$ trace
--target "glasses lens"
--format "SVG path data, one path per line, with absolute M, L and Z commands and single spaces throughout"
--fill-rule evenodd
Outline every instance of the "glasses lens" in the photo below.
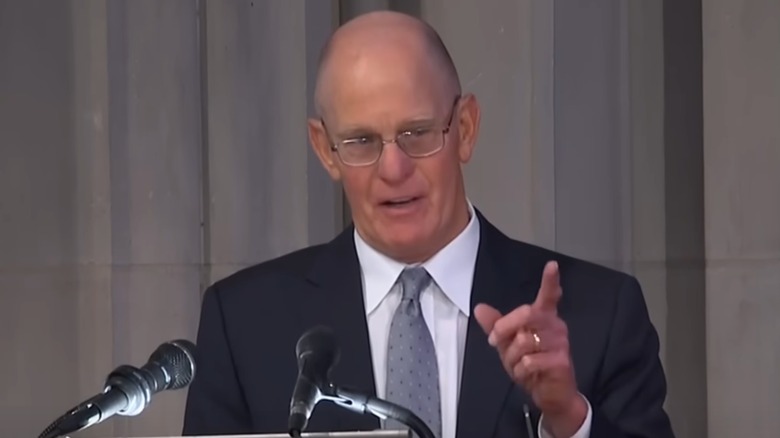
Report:
M 403 134 L 398 140 L 400 147 L 409 155 L 415 157 L 425 156 L 437 151 L 443 144 L 443 137 L 441 132 L 430 129 L 418 130 Z
M 371 163 L 377 159 L 381 151 L 381 141 L 375 138 L 366 137 L 358 140 L 351 140 L 343 143 L 339 146 L 338 151 L 340 157 L 346 164 L 355 165 L 359 165 Z

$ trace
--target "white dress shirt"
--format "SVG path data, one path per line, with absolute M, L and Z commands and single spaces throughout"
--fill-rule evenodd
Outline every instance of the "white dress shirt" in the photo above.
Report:
M 471 289 L 480 237 L 479 222 L 472 207 L 469 203 L 470 220 L 465 229 L 443 249 L 422 264 L 434 280 L 420 295 L 421 308 L 435 344 L 439 374 L 442 423 L 442 438 L 455 438 L 457 422 L 457 410 L 470 307 Z M 354 238 L 362 275 L 365 306 L 377 396 L 381 398 L 385 396 L 388 339 L 392 318 L 401 298 L 400 286 L 395 283 L 406 264 L 394 260 L 378 252 L 364 241 L 356 230 Z M 592 412 L 588 404 L 588 415 L 582 427 L 573 438 L 588 438 Z M 550 437 L 540 426 L 538 433 L 541 438 Z

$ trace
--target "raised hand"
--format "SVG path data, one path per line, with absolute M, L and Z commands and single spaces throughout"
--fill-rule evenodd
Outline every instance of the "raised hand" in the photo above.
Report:
M 496 348 L 506 371 L 517 384 L 522 385 L 532 397 L 535 404 L 545 414 L 544 427 L 556 437 L 569 437 L 579 429 L 587 414 L 587 404 L 577 390 L 573 365 L 570 357 L 568 330 L 565 322 L 558 317 L 557 305 L 562 295 L 557 262 L 549 262 L 545 267 L 539 292 L 533 304 L 521 306 L 505 315 L 485 304 L 479 304 L 475 309 L 475 317 L 487 335 L 489 344 Z

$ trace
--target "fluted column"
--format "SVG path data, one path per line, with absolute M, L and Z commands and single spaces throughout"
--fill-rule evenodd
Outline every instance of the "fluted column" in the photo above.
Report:
M 741 436 L 776 436 L 780 427 L 780 418 L 773 408 L 780 403 L 780 393 L 777 389 L 777 373 L 780 362 L 780 236 L 780 83 L 780 3 L 769 0 L 714 0 L 703 2 L 703 31 L 705 234 L 707 266 L 707 374 L 709 398 L 709 437 L 714 438 Z

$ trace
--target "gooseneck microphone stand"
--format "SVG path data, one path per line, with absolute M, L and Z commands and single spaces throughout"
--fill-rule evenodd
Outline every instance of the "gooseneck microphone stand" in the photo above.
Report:
M 407 426 L 420 438 L 437 438 L 430 429 L 419 417 L 409 410 L 403 407 L 385 400 L 380 399 L 352 389 L 339 387 L 331 383 L 321 389 L 321 400 L 331 401 L 337 405 L 349 410 L 362 414 L 371 414 L 380 419 L 385 420 L 389 419 L 397 421 Z

